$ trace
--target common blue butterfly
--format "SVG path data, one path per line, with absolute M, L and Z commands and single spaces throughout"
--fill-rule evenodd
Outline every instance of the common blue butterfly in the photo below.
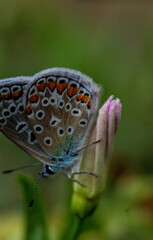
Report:
M 40 72 L 30 77 L 25 76 L 3 79 L 0 82 L 0 131 L 7 137 L 32 156 L 43 163 L 43 168 L 41 175 L 48 177 L 54 173 L 65 172 L 69 178 L 78 164 L 82 151 L 77 151 L 84 143 L 88 133 L 91 124 L 94 118 L 97 108 L 100 91 L 100 87 L 94 83 L 92 79 L 78 71 L 65 68 L 52 68 Z

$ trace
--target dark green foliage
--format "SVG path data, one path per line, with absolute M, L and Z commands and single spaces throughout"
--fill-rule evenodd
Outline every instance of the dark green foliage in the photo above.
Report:
M 21 175 L 18 175 L 17 180 L 19 183 L 21 187 L 23 198 L 23 206 L 25 218 L 25 236 L 24 240 L 48 240 L 47 233 L 46 213 L 45 210 L 43 201 L 39 189 L 38 190 L 35 201 L 31 210 L 28 209 L 30 203 L 33 196 L 35 186 L 35 182 L 30 179 L 29 177 Z

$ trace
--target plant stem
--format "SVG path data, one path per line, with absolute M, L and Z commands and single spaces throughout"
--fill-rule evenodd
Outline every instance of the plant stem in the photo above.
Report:
M 73 216 L 70 226 L 70 227 L 67 232 L 67 236 L 66 234 L 64 239 L 71 240 L 76 240 L 81 230 L 82 224 L 84 220 L 84 219 L 81 218 L 77 216 Z

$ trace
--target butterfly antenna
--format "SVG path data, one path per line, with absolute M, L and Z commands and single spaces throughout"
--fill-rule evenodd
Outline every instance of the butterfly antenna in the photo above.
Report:
M 43 175 L 43 174 L 42 170 L 38 175 L 38 177 L 36 183 L 35 191 L 34 192 L 33 197 L 29 205 L 29 209 L 30 211 L 32 207 L 34 202 L 37 191 L 40 179 Z
M 36 166 L 42 165 L 42 163 L 34 163 L 32 164 L 31 164 L 24 166 L 13 169 L 3 171 L 2 173 L 4 174 L 8 174 L 19 170 L 31 167 Z
M 73 153 L 73 154 L 82 150 L 90 146 L 98 143 L 102 141 L 100 138 L 99 140 L 97 140 L 91 143 L 79 148 L 71 153 Z

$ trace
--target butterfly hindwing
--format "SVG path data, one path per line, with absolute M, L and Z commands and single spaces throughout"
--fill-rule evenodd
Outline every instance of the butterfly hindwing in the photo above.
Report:
M 27 90 L 25 102 L 25 107 L 27 115 L 27 121 L 32 130 L 36 136 L 41 146 L 46 153 L 51 156 L 63 156 L 65 153 L 65 151 L 76 149 L 82 142 L 92 121 L 96 111 L 98 102 L 98 92 L 95 84 L 92 83 L 92 80 L 79 72 L 65 69 L 51 69 L 36 75 L 27 87 Z

